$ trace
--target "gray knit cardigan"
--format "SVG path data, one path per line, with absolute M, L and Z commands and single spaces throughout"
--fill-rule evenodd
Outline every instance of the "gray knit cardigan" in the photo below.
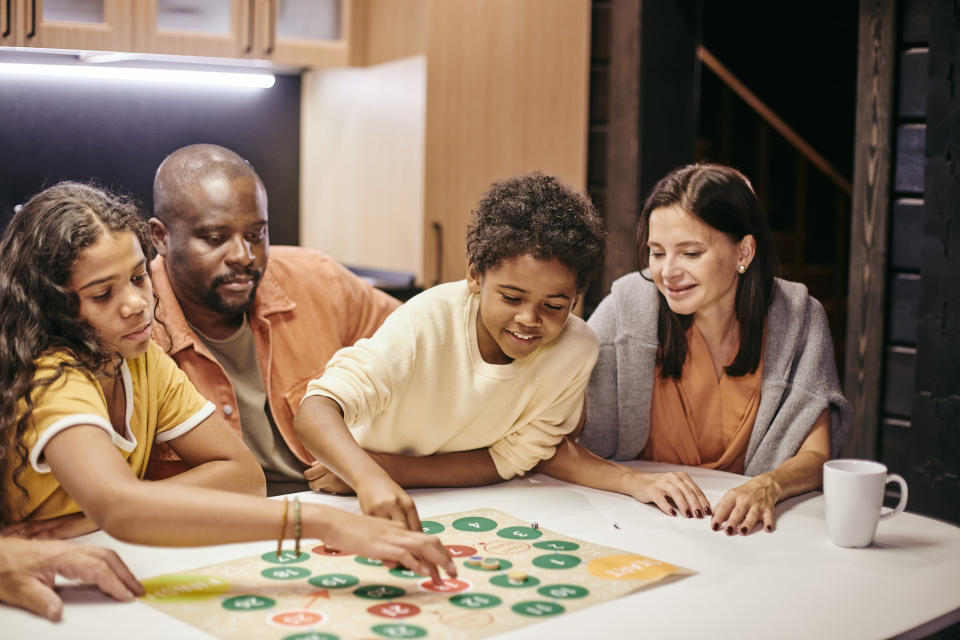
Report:
M 824 310 L 818 301 L 809 296 L 803 284 L 776 279 L 774 297 L 768 313 L 763 358 L 761 400 L 746 452 L 745 473 L 751 476 L 770 471 L 795 454 L 825 408 L 831 408 L 831 455 L 835 456 L 847 433 L 851 419 L 851 408 L 840 389 L 829 328 Z M 614 281 L 610 295 L 604 299 L 588 321 L 600 340 L 600 354 L 588 387 L 587 419 L 579 442 L 601 456 L 621 460 L 636 459 L 645 447 L 649 435 L 652 395 L 658 346 L 657 325 L 659 299 L 655 285 L 636 271 Z

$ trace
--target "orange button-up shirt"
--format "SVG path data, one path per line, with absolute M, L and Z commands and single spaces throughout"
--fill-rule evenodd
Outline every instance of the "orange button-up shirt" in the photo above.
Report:
M 679 379 L 661 377 L 659 365 L 656 370 L 652 400 L 650 435 L 646 446 L 641 455 L 641 459 L 724 470 L 740 474 L 744 472 L 746 450 L 756 417 L 761 395 L 762 360 L 756 371 L 741 377 L 730 377 L 724 372 L 718 381 L 709 350 L 699 330 L 692 326 L 687 332 L 688 353 Z
M 398 301 L 373 287 L 321 252 L 300 247 L 274 246 L 270 248 L 268 263 L 249 314 L 269 408 L 276 426 L 288 447 L 306 466 L 315 460 L 297 438 L 293 428 L 293 420 L 308 382 L 322 374 L 328 361 L 336 351 L 374 333 L 386 317 L 399 305 Z M 174 359 L 203 396 L 215 404 L 218 411 L 239 436 L 242 428 L 233 387 L 221 365 L 189 326 L 170 284 L 162 256 L 156 256 L 151 265 L 154 291 L 159 300 L 154 338 Z M 172 450 L 166 445 L 155 448 L 148 473 L 149 478 L 165 477 L 183 469 Z

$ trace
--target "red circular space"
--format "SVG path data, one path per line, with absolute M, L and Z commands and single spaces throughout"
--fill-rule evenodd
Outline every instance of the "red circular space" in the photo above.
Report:
M 439 593 L 457 593 L 468 589 L 471 587 L 470 583 L 462 580 L 451 578 L 445 578 L 441 585 L 436 585 L 429 579 L 420 582 L 419 586 L 428 591 Z
M 350 555 L 338 550 L 329 548 L 325 545 L 320 545 L 312 549 L 313 553 L 326 556 L 335 556 Z
M 411 617 L 420 613 L 420 608 L 415 605 L 401 602 L 390 602 L 386 603 L 381 603 L 371 606 L 366 610 L 370 613 L 382 617 L 394 619 Z
M 469 557 L 477 554 L 477 550 L 473 547 L 462 545 L 445 545 L 445 547 L 450 553 L 453 558 L 463 557 Z

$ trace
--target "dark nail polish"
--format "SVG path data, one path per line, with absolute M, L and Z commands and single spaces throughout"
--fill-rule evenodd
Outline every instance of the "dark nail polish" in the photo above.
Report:
M 720 524 L 718 523 L 714 523 L 713 522 L 712 527 L 714 531 L 718 531 L 720 528 Z
M 712 515 L 712 511 L 709 507 L 705 509 L 705 514 L 709 516 Z
M 733 535 L 734 531 L 733 527 L 732 526 L 728 526 L 725 530 L 725 533 L 729 536 Z
M 769 525 L 768 524 L 765 528 L 767 532 L 771 532 L 773 531 L 773 527 Z
M 695 513 L 697 518 L 702 518 L 703 514 L 702 514 L 701 510 L 697 509 Z
M 746 528 L 745 526 L 740 529 L 740 533 L 745 536 L 748 532 L 747 526 Z
M 676 510 L 675 509 L 671 509 L 670 511 L 670 515 L 672 516 L 676 516 L 677 514 Z
M 687 518 L 691 518 L 693 517 L 691 511 L 688 509 L 686 512 L 686 516 Z

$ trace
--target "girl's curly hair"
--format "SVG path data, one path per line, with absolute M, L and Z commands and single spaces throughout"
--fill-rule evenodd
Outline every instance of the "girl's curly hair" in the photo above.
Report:
M 528 254 L 540 260 L 558 259 L 576 274 L 577 290 L 582 292 L 602 268 L 606 250 L 606 232 L 601 219 L 589 199 L 583 194 L 562 183 L 559 179 L 536 172 L 494 183 L 479 202 L 467 231 L 467 258 L 481 274 L 505 260 Z
M 12 478 L 20 493 L 19 500 L 25 499 L 27 493 L 18 479 L 26 465 L 28 452 L 22 441 L 31 419 L 35 391 L 53 383 L 68 369 L 82 370 L 87 376 L 108 366 L 117 355 L 107 351 L 93 327 L 79 318 L 79 298 L 68 286 L 74 265 L 83 252 L 105 234 L 129 231 L 135 234 L 146 257 L 153 255 L 147 227 L 133 202 L 94 186 L 72 182 L 62 182 L 35 195 L 13 216 L 0 241 L 0 458 L 4 469 L 13 469 Z M 55 352 L 68 354 L 52 375 L 36 380 L 36 359 Z M 14 499 L 4 481 L 0 483 L 1 522 L 8 524 L 15 515 Z M 25 409 L 20 413 L 20 400 L 25 402 Z

